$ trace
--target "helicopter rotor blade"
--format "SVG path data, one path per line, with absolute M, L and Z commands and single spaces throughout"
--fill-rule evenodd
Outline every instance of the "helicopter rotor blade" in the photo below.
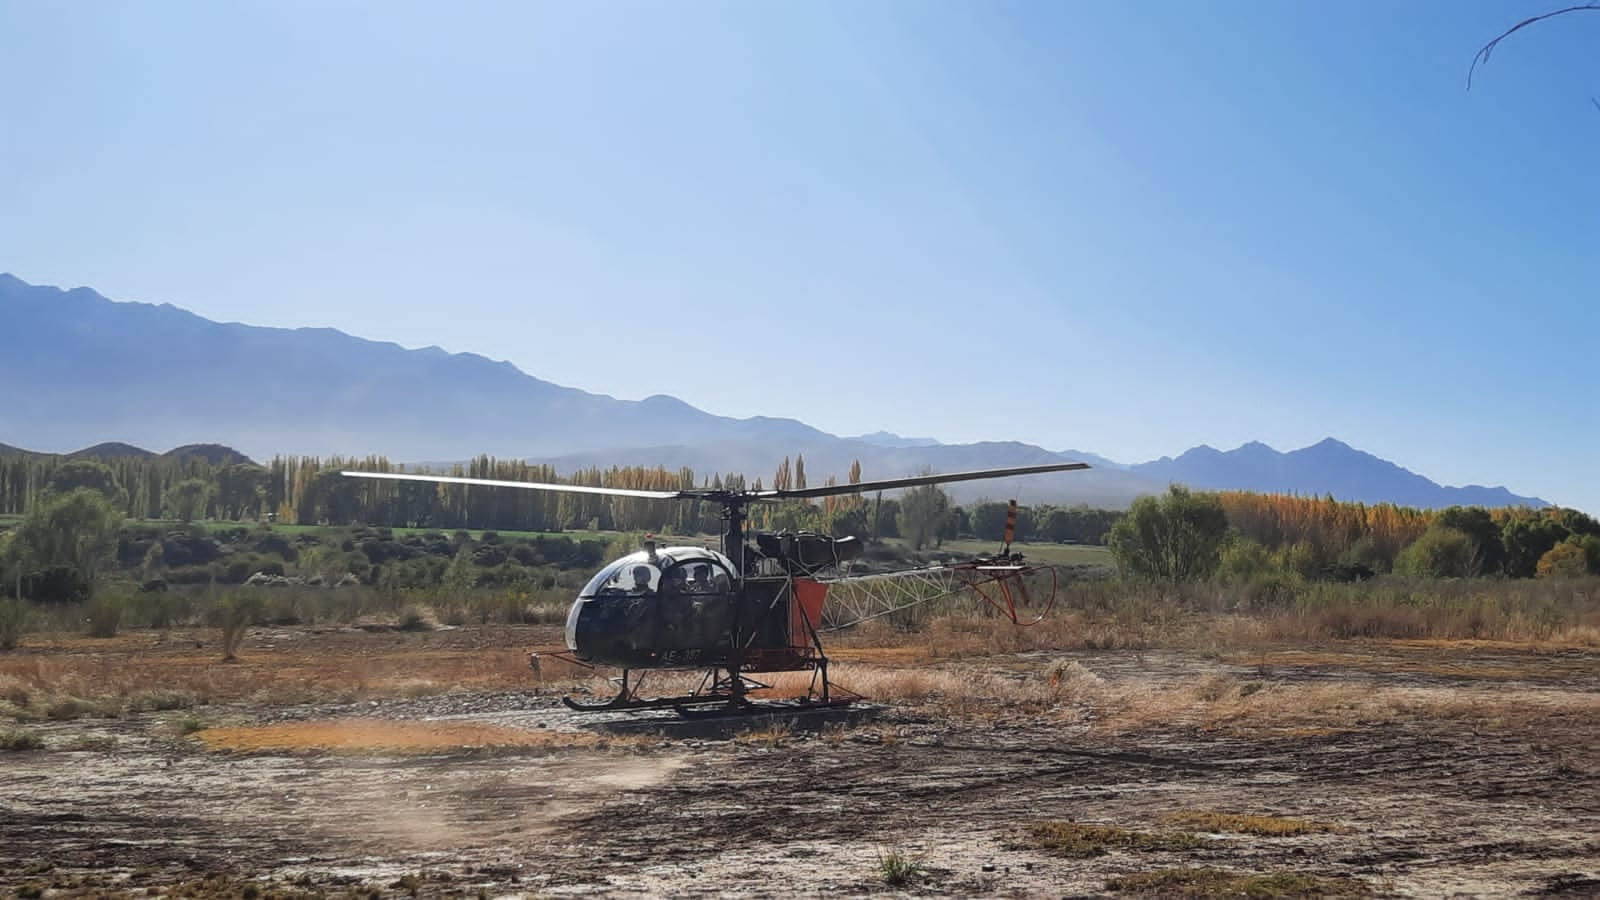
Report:
M 692 492 L 627 489 L 577 485 L 498 480 L 451 476 L 355 471 L 341 471 L 341 475 L 350 477 L 490 487 L 501 487 L 657 499 L 688 499 L 697 495 Z
M 953 473 L 925 475 L 894 479 L 788 490 L 774 490 L 757 492 L 752 495 L 761 500 L 772 500 L 794 498 L 809 498 L 868 492 L 898 488 L 963 481 L 1001 478 L 1024 475 L 1089 469 L 1089 463 L 1072 462 L 999 469 L 979 470 Z
M 924 485 L 1088 469 L 1089 465 L 1080 461 L 1019 467 L 914 476 L 902 478 L 791 490 L 735 491 L 696 489 L 665 491 L 487 479 L 455 476 L 346 470 L 341 475 L 361 478 L 488 487 L 498 487 L 656 499 L 701 499 L 724 503 L 773 502 L 794 498 L 810 498 L 879 491 Z

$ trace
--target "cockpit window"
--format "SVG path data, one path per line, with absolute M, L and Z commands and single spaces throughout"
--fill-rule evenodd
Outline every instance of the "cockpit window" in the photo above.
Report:
M 731 563 L 721 554 L 700 548 L 679 547 L 659 551 L 652 556 L 643 550 L 615 561 L 596 574 L 581 592 L 580 597 L 698 593 L 725 593 L 731 591 L 733 583 Z
M 731 590 L 732 579 L 728 571 L 718 559 L 687 559 L 667 569 L 663 574 L 662 593 L 710 594 L 723 593 Z
M 641 595 L 655 592 L 660 582 L 661 572 L 656 565 L 644 560 L 625 558 L 610 565 L 595 576 L 582 592 L 582 596 L 613 595 Z

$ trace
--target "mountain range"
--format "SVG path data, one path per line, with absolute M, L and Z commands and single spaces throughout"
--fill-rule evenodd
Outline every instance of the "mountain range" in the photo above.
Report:
M 1120 507 L 1175 480 L 1196 487 L 1291 492 L 1415 506 L 1548 504 L 1495 487 L 1448 487 L 1333 439 L 1284 454 L 1256 441 L 1226 452 L 1202 446 L 1172 457 L 1127 466 L 1078 449 L 1054 451 L 1013 441 L 952 445 L 882 432 L 840 438 L 790 418 L 715 416 L 665 394 L 631 402 L 547 382 L 482 356 L 366 340 L 326 328 L 283 329 L 214 322 L 174 306 L 112 301 L 87 288 L 60 290 L 0 273 L 0 373 L 7 387 L 0 409 L 0 439 L 31 448 L 83 447 L 112 438 L 134 445 L 221 442 L 260 458 L 278 453 L 383 455 L 398 461 L 452 461 L 482 454 L 552 463 L 561 472 L 592 465 L 687 466 L 702 474 L 736 472 L 767 479 L 783 457 L 803 454 L 812 484 L 844 473 L 858 459 L 867 478 L 1076 460 L 1092 463 L 1090 471 L 950 486 L 959 503 L 984 496 Z

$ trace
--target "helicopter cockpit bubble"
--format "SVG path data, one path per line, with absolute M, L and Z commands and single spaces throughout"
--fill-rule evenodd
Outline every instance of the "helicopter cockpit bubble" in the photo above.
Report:
M 677 644 L 695 639 L 700 626 L 723 628 L 726 624 L 719 613 L 705 614 L 703 600 L 732 594 L 734 565 L 724 554 L 698 547 L 647 548 L 616 560 L 598 572 L 578 595 L 569 612 L 566 625 L 567 646 L 582 658 L 654 649 L 677 649 Z

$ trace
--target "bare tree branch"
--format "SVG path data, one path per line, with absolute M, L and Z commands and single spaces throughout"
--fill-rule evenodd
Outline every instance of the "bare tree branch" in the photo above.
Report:
M 1574 12 L 1589 11 L 1600 11 L 1600 2 L 1591 2 L 1586 4 L 1559 9 L 1523 20 L 1489 41 L 1475 54 L 1467 76 L 1467 90 L 1471 89 L 1473 75 L 1477 66 L 1488 62 L 1490 57 L 1501 41 L 1523 28 L 1544 20 Z

